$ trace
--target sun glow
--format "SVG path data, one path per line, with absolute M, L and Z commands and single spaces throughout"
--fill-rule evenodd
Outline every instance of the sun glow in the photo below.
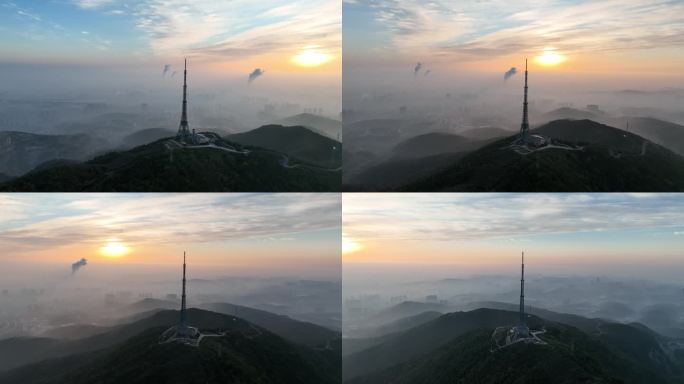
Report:
M 362 248 L 361 244 L 347 236 L 343 234 L 342 239 L 342 253 L 345 254 L 356 252 Z
M 127 246 L 118 239 L 108 239 L 106 243 L 100 248 L 100 252 L 104 255 L 110 257 L 117 257 L 125 255 L 129 252 L 129 247 Z
M 305 67 L 314 67 L 322 65 L 328 62 L 332 59 L 332 56 L 320 51 L 318 46 L 309 46 L 304 48 L 301 52 L 294 56 L 293 56 L 291 60 L 294 64 Z
M 545 49 L 543 53 L 536 57 L 536 61 L 540 64 L 546 66 L 552 66 L 560 64 L 566 60 L 565 56 L 558 53 L 552 49 Z

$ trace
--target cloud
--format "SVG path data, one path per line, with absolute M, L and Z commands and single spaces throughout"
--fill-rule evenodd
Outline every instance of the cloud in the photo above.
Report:
M 684 197 L 676 194 L 661 194 L 658 199 L 635 198 L 626 194 L 593 195 L 585 194 L 541 194 L 403 194 L 350 194 L 343 197 L 343 216 L 345 232 L 357 239 L 371 238 L 434 241 L 492 239 L 509 239 L 542 234 L 609 231 L 613 230 L 646 229 L 681 230 L 684 226 L 684 218 L 680 213 L 684 207 Z
M 266 72 L 260 68 L 255 68 L 248 76 L 248 83 L 250 83 L 250 84 L 257 78 L 261 76 Z
M 422 67 L 422 63 L 418 62 L 416 64 L 414 68 L 414 78 L 418 74 Z
M 72 274 L 73 274 L 81 268 L 86 265 L 87 265 L 87 259 L 83 258 L 80 259 L 80 260 L 76 262 L 71 265 L 72 270 Z
M 508 80 L 511 77 L 517 73 L 517 71 L 516 67 L 511 67 L 509 70 L 504 73 L 504 81 Z
M 111 4 L 115 2 L 114 0 L 75 0 L 75 4 L 80 7 L 86 9 L 91 9 L 103 7 L 103 6 Z
M 203 243 L 233 239 L 257 239 L 273 237 L 286 237 L 290 234 L 340 227 L 340 197 L 335 194 L 312 195 L 291 193 L 281 194 L 236 194 L 130 194 L 110 195 L 104 194 L 64 195 L 58 194 L 47 199 L 34 195 L 11 197 L 16 211 L 14 220 L 8 220 L 4 214 L 0 219 L 0 246 L 10 249 L 28 249 L 84 243 L 100 243 L 105 239 L 113 237 L 124 237 L 128 243 Z
M 27 12 L 27 11 L 20 9 L 18 11 L 17 9 L 17 14 L 21 16 L 25 17 L 34 21 L 40 22 L 42 19 L 41 17 L 35 14 Z

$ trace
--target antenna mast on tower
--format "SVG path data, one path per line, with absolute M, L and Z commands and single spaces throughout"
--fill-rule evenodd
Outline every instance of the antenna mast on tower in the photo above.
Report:
M 520 303 L 520 315 L 519 324 L 522 326 L 526 326 L 525 312 L 524 301 L 524 252 L 522 252 L 521 267 L 521 280 Z
M 527 59 L 526 57 L 525 74 L 524 93 L 523 114 L 521 126 L 520 131 L 520 139 L 523 143 L 527 141 L 527 137 L 529 133 L 528 110 L 528 68 Z
M 183 329 L 187 327 L 186 303 L 186 254 L 184 250 L 183 276 L 182 281 L 182 296 L 181 300 L 180 323 L 180 328 Z

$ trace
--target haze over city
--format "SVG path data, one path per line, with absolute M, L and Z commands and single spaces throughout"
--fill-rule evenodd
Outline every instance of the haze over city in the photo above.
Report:
M 680 251 L 684 245 L 684 224 L 680 214 L 684 200 L 679 194 L 413 194 L 373 194 L 345 194 L 343 198 L 343 265 L 344 331 L 349 338 L 374 337 L 407 324 L 434 319 L 442 314 L 486 308 L 501 310 L 516 310 L 521 293 L 521 252 L 525 253 L 525 297 L 530 313 L 543 317 L 556 316 L 545 311 L 625 324 L 640 323 L 668 337 L 682 337 L 684 308 L 681 304 L 684 284 L 681 273 L 684 266 Z M 357 350 L 352 339 L 352 352 Z
M 146 105 L 146 113 L 176 126 L 184 58 L 188 57 L 191 73 L 191 111 L 196 127 L 211 127 L 222 121 L 220 127 L 228 131 L 241 131 L 310 109 L 335 118 L 339 112 L 340 70 L 341 57 L 340 4 L 333 1 L 262 2 L 164 1 L 102 1 L 76 0 L 43 2 L 17 1 L 2 1 L 2 37 L 0 47 L 5 53 L 1 61 L 4 100 L 62 101 L 106 104 L 106 112 L 139 112 L 142 104 Z M 14 110 L 5 110 L 5 114 L 16 120 L 28 119 Z M 45 126 L 40 129 L 32 124 L 30 131 L 63 133 Z M 59 116 L 59 120 L 77 121 L 80 114 L 67 116 Z
M 545 157 L 575 142 L 624 152 L 623 130 L 655 144 L 682 156 L 682 136 L 684 88 L 682 43 L 684 6 L 680 1 L 607 0 L 593 1 L 500 1 L 454 2 L 382 1 L 346 0 L 343 5 L 344 64 L 343 111 L 346 149 L 343 182 L 347 191 L 501 191 L 628 192 L 681 191 L 683 160 L 675 157 L 671 170 L 662 171 L 676 185 L 646 181 L 633 185 L 603 184 L 586 173 L 588 167 L 617 175 L 610 167 L 611 158 L 590 160 L 580 151 L 571 154 L 583 165 L 566 171 L 588 179 L 581 183 L 548 183 L 547 173 L 566 166 L 553 158 L 540 161 L 550 169 L 534 174 L 517 170 L 509 172 L 513 180 L 496 183 L 505 164 L 515 168 L 520 157 L 497 163 L 487 145 L 508 139 L 520 130 L 523 107 L 523 90 L 529 85 L 527 113 L 530 129 L 539 129 L 545 144 L 557 149 L 538 154 Z M 656 161 L 643 158 L 646 154 L 630 148 L 639 158 L 615 162 L 621 180 L 629 179 L 630 160 L 654 165 Z
M 304 365 L 312 355 L 322 351 L 320 365 L 339 362 L 339 347 L 324 347 L 338 340 L 341 326 L 340 196 L 335 194 L 125 194 L 0 194 L 0 246 L 2 250 L 0 280 L 0 381 L 9 383 L 36 380 L 31 364 L 49 364 L 72 355 L 76 364 L 55 364 L 53 373 L 45 374 L 58 382 L 75 382 L 64 375 L 75 375 L 90 383 L 101 374 L 121 383 L 144 377 L 159 383 L 175 365 L 172 360 L 191 361 L 193 353 L 204 353 L 219 344 L 218 358 L 201 362 L 216 368 L 192 373 L 193 380 L 203 374 L 202 382 L 220 382 L 227 374 L 238 378 L 256 370 L 270 372 L 283 364 L 280 356 L 284 355 L 307 376 L 317 376 Z M 103 364 L 109 368 L 90 371 L 88 366 L 118 354 L 131 361 Z M 328 382 L 336 376 L 333 365 L 329 374 L 318 376 L 317 382 Z M 164 355 L 162 365 L 153 364 L 155 352 Z M 258 359 L 239 349 L 244 347 L 254 351 Z M 170 374 L 177 379 L 186 369 Z

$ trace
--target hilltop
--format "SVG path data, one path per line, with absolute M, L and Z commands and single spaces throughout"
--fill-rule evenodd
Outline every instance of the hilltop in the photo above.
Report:
M 229 135 L 227 139 L 245 146 L 251 146 L 264 148 L 280 152 L 287 155 L 318 166 L 330 168 L 336 168 L 341 166 L 341 143 L 317 133 L 302 126 L 267 125 L 247 132 Z
M 573 148 L 572 150 L 549 146 L 523 155 L 509 148 L 515 137 L 501 139 L 468 154 L 451 166 L 437 171 L 429 176 L 399 188 L 405 191 L 492 191 L 599 192 L 628 191 L 633 192 L 684 191 L 684 158 L 661 146 L 634 134 L 589 120 L 556 120 L 531 131 L 551 138 L 555 142 Z
M 325 117 L 308 113 L 302 113 L 277 121 L 276 124 L 286 126 L 302 126 L 322 135 L 334 140 L 339 140 L 342 132 L 342 122 L 338 120 L 332 119 Z
M 92 137 L 86 134 L 53 135 L 37 134 L 12 131 L 0 131 L 0 172 L 10 176 L 19 176 L 23 175 L 44 162 L 56 159 L 83 160 L 108 147 L 107 141 Z
M 267 330 L 238 317 L 190 308 L 188 312 L 188 321 L 204 333 L 218 335 L 204 338 L 198 348 L 175 343 L 159 344 L 160 336 L 163 331 L 178 321 L 178 311 L 162 311 L 138 321 L 89 338 L 73 341 L 54 341 L 47 355 L 44 350 L 32 349 L 42 355 L 27 357 L 31 360 L 0 375 L 0 382 L 20 383 L 121 383 L 195 383 L 199 384 L 231 382 L 256 383 L 339 383 L 339 343 L 331 342 L 325 347 L 313 348 L 286 340 Z
M 529 315 L 527 321 L 531 329 L 542 330 L 540 337 L 545 341 L 545 345 L 520 343 L 498 350 L 493 350 L 491 336 L 496 327 L 516 324 L 517 312 L 481 308 L 473 311 L 449 313 L 405 331 L 387 335 L 379 342 L 343 358 L 345 382 L 352 383 L 504 383 L 556 382 L 561 383 L 589 382 L 594 383 L 679 383 L 684 373 L 684 352 L 679 344 L 639 324 L 634 325 L 614 323 L 598 319 L 586 319 L 572 315 L 554 314 L 556 321 Z
M 166 138 L 128 150 L 111 152 L 82 163 L 57 165 L 33 171 L 26 175 L 0 184 L 0 190 L 7 191 L 84 192 L 88 191 L 109 192 L 174 192 L 229 191 L 261 192 L 276 191 L 339 191 L 341 182 L 340 171 L 323 168 L 276 151 L 257 147 L 244 148 L 240 144 L 223 139 L 209 132 L 203 134 L 213 140 L 212 144 L 201 146 L 181 146 L 174 140 Z

